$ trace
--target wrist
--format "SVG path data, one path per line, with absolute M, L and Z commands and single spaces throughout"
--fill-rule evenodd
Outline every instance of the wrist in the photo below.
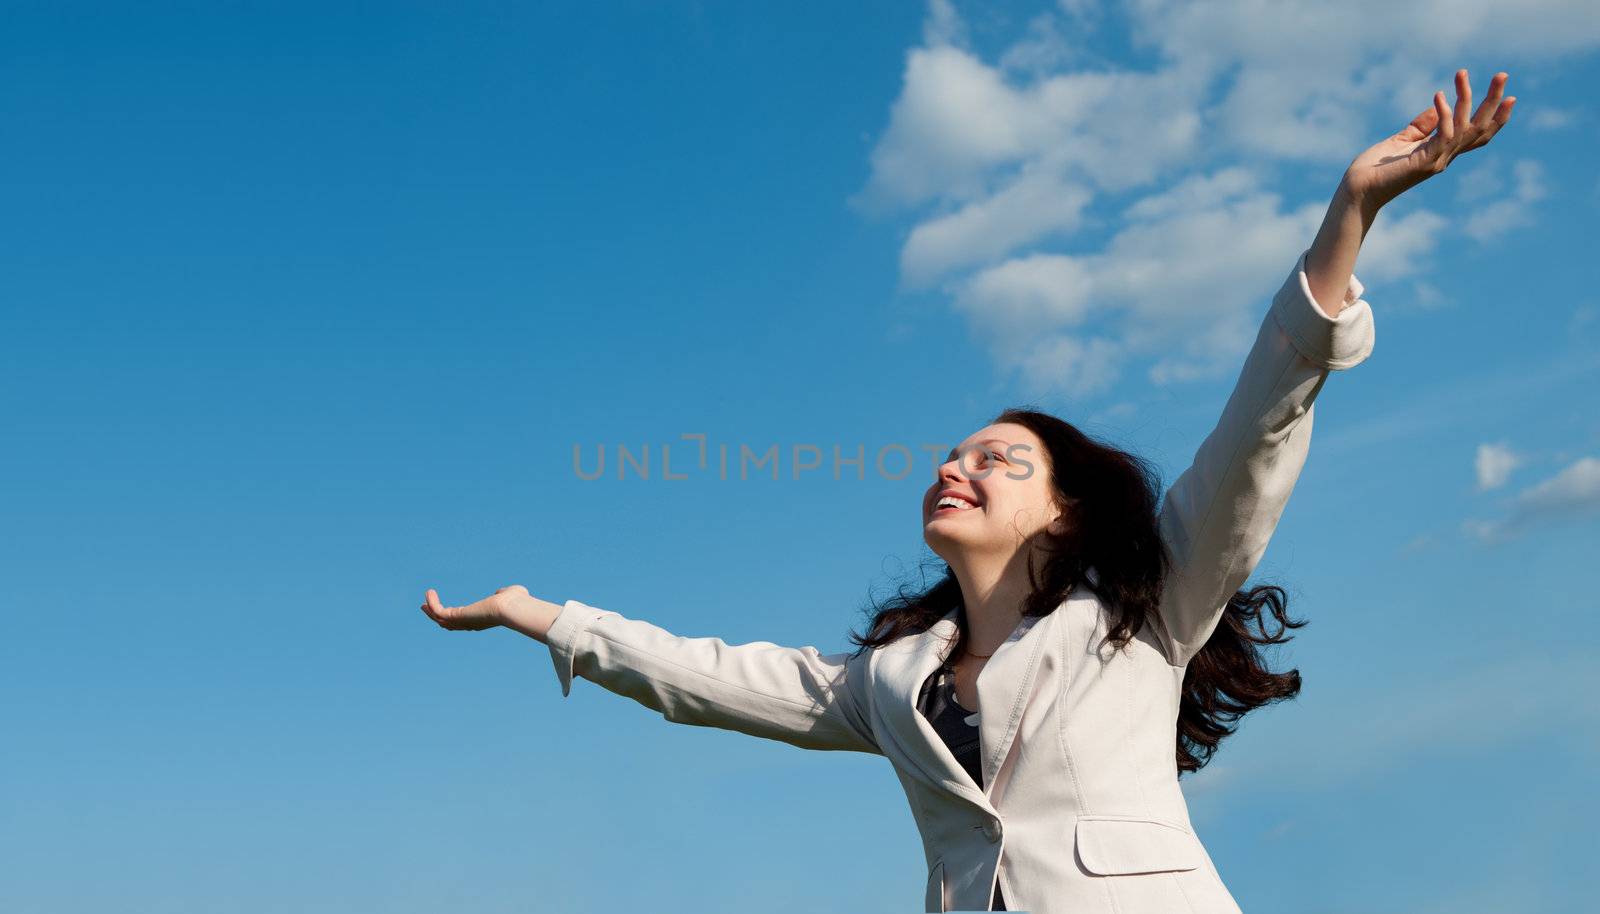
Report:
M 519 598 L 508 602 L 501 612 L 500 625 L 542 642 L 546 642 L 546 635 L 565 604 L 554 603 L 530 596 L 520 596 Z
M 1333 203 L 1334 207 L 1344 207 L 1360 213 L 1364 221 L 1369 224 L 1386 201 L 1380 199 L 1370 192 L 1357 189 L 1348 179 L 1348 174 L 1345 180 L 1341 181 L 1335 193 Z

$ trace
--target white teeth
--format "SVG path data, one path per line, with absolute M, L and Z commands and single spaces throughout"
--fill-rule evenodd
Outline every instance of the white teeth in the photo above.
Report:
M 940 499 L 935 506 L 935 510 L 943 507 L 950 506 L 965 510 L 974 507 L 971 503 L 954 496 L 947 496 Z

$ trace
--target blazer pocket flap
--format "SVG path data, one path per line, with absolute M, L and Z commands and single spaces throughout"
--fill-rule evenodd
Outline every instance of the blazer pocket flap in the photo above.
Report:
M 1079 860 L 1085 870 L 1098 875 L 1113 875 L 1194 870 L 1201 865 L 1199 842 L 1192 832 L 1179 825 L 1158 820 L 1123 816 L 1081 816 L 1076 821 L 1075 840 Z

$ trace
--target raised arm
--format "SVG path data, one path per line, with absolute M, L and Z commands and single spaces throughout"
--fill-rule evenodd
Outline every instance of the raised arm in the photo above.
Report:
M 1311 437 L 1313 402 L 1331 370 L 1349 368 L 1363 361 L 1374 348 L 1373 318 L 1359 281 L 1351 274 L 1336 318 L 1331 318 L 1311 296 L 1305 269 L 1308 252 L 1304 252 L 1271 303 L 1218 424 L 1200 446 L 1190 466 L 1175 480 L 1163 500 L 1158 526 L 1174 564 L 1163 589 L 1159 615 L 1169 662 L 1183 666 L 1201 649 L 1219 621 L 1227 602 L 1257 566 L 1277 525 L 1305 461 Z
M 1163 500 L 1159 526 L 1174 563 L 1158 613 L 1170 662 L 1185 665 L 1211 636 L 1230 598 L 1256 567 L 1278 522 L 1306 458 L 1311 437 L 1313 404 L 1330 370 L 1353 368 L 1371 354 L 1374 339 L 1372 314 L 1353 271 L 1360 246 L 1379 210 L 1406 190 L 1443 171 L 1456 156 L 1485 145 L 1509 119 L 1516 98 L 1502 95 L 1508 74 L 1496 73 L 1484 102 L 1470 115 L 1472 93 L 1466 69 L 1455 72 L 1457 103 L 1452 111 L 1441 92 L 1405 127 L 1361 153 L 1347 169 L 1314 242 L 1277 292 L 1217 426 L 1200 447 L 1191 466 L 1175 481 Z
M 573 600 L 558 605 L 532 597 L 519 584 L 465 607 L 442 607 L 431 589 L 422 608 L 444 628 L 481 629 L 502 625 L 546 643 L 564 697 L 569 696 L 575 674 L 650 708 L 675 723 L 732 730 L 809 749 L 881 753 L 869 723 L 864 654 L 822 654 L 814 647 L 790 648 L 763 641 L 731 645 L 716 637 L 685 638 L 648 622 Z

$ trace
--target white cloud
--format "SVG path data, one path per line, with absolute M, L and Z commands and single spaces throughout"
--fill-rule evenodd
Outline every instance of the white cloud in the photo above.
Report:
M 941 281 L 1002 365 L 1040 383 L 1104 384 L 1129 359 L 1148 360 L 1146 375 L 1157 383 L 1220 377 L 1236 367 L 1269 295 L 1319 228 L 1324 201 L 1284 203 L 1272 188 L 1283 163 L 1328 172 L 1330 186 L 1346 161 L 1426 108 L 1435 88 L 1453 98 L 1452 75 L 1464 56 L 1490 55 L 1517 78 L 1516 60 L 1600 47 L 1600 18 L 1586 15 L 1587 0 L 1546 0 L 1510 8 L 1483 0 L 1409 5 L 1367 0 L 1338 4 L 1132 0 L 1118 10 L 1129 22 L 1132 43 L 1155 67 L 1144 71 L 1101 59 L 1085 40 L 1105 10 L 1089 0 L 1060 0 L 1056 10 L 1033 16 L 1013 43 L 995 49 L 992 63 L 968 45 L 966 25 L 948 0 L 932 0 L 921 46 L 907 50 L 901 90 L 871 156 L 870 180 L 850 202 L 868 212 L 911 211 L 915 218 L 899 257 L 903 285 L 914 289 Z M 1431 275 L 1431 254 L 1452 227 L 1484 242 L 1532 220 L 1533 204 L 1546 195 L 1539 163 L 1527 159 L 1509 166 L 1486 149 L 1478 184 L 1458 192 L 1483 204 L 1463 219 L 1418 209 L 1414 198 L 1387 210 L 1368 235 L 1356 272 L 1364 283 Z M 1094 205 L 1111 193 L 1119 195 L 1114 224 L 1104 225 Z M 1054 292 L 1042 286 L 1061 271 L 1080 285 Z M 1102 228 L 1104 240 L 1086 251 L 1076 235 Z M 1076 367 L 1048 368 L 1051 352 L 1074 359 Z M 1474 73 L 1477 102 L 1493 71 Z M 1417 292 L 1425 310 L 1431 286 Z M 1493 187 L 1510 175 L 1510 192 Z
M 1475 463 L 1478 491 L 1485 491 L 1499 487 L 1505 484 L 1512 470 L 1522 462 L 1521 458 L 1512 451 L 1504 442 L 1480 444 L 1477 450 Z
M 1539 108 L 1523 116 L 1526 120 L 1527 124 L 1530 129 L 1541 131 L 1563 129 L 1573 125 L 1577 119 L 1570 109 L 1548 108 Z M 1522 108 L 1522 100 L 1518 99 L 1518 108 Z
M 1413 300 L 1408 303 L 1414 310 L 1435 310 L 1446 307 L 1454 302 L 1447 300 L 1439 288 L 1433 284 L 1423 280 L 1419 280 L 1413 283 Z
M 1534 224 L 1532 204 L 1549 195 L 1543 181 L 1543 168 L 1537 161 L 1525 159 L 1514 162 L 1511 169 L 1515 187 L 1508 196 L 1501 196 L 1468 217 L 1463 226 L 1463 232 L 1481 243 L 1489 241 L 1514 229 Z
M 1540 513 L 1563 514 L 1578 510 L 1600 508 L 1600 460 L 1591 456 L 1579 459 L 1555 476 L 1524 491 L 1518 498 L 1517 505 L 1520 510 Z
M 1048 232 L 1077 228 L 1081 220 L 1081 213 L 1093 195 L 1082 186 L 1065 183 L 1057 175 L 1029 173 L 986 199 L 974 201 L 957 211 L 919 224 L 912 232 L 901 254 L 901 274 L 906 286 L 921 286 L 950 270 L 990 261 Z
M 1286 214 L 1273 194 L 1250 193 L 1215 208 L 1185 209 L 1193 199 L 1215 197 L 1188 187 L 1147 208 L 1147 219 L 1120 230 L 1101 253 L 1082 256 L 1039 254 L 1019 257 L 982 271 L 955 287 L 956 304 L 977 336 L 986 340 L 1003 368 L 1026 366 L 1025 375 L 1036 382 L 1095 379 L 1094 391 L 1107 389 L 1103 382 L 1118 373 L 1115 361 L 1136 354 L 1154 355 L 1160 361 L 1150 370 L 1157 383 L 1222 374 L 1248 346 L 1255 326 L 1243 316 L 1261 306 L 1262 290 L 1283 281 L 1298 252 L 1295 239 L 1313 228 L 1317 213 L 1308 209 Z M 1043 346 L 1037 337 L 1081 326 L 1097 315 L 1114 328 L 1101 331 L 1100 343 L 1092 349 L 1073 347 L 1056 334 Z M 1053 354 L 1085 359 L 1092 351 L 1097 371 L 1088 376 L 1069 366 L 1054 374 L 1044 364 Z M 1217 257 L 1215 240 L 1229 238 L 1229 257 Z M 1213 188 L 1225 181 L 1198 182 Z M 1088 387 L 1074 391 L 1087 396 Z
M 1455 187 L 1456 200 L 1460 203 L 1470 203 L 1500 196 L 1505 190 L 1507 170 L 1502 163 L 1486 162 L 1481 159 L 1468 158 L 1456 160 L 1449 168 L 1458 178 Z
M 1005 344 L 1020 342 L 1040 327 L 1051 329 L 1080 324 L 1088 313 L 1093 289 L 1093 279 L 1089 267 L 1081 260 L 1067 256 L 1042 254 L 1012 260 L 981 272 L 963 283 L 956 294 L 956 308 L 965 312 L 979 334 Z
M 1138 403 L 1130 401 L 1118 401 L 1090 415 L 1082 424 L 1088 428 L 1110 420 L 1120 421 L 1137 413 L 1139 409 Z
M 1430 533 L 1423 533 L 1415 536 L 1400 546 L 1397 550 L 1397 554 L 1408 555 L 1430 548 L 1435 544 L 1434 536 Z
M 872 182 L 851 202 L 870 210 L 881 210 L 896 205 L 912 205 L 932 199 L 975 199 L 986 193 L 989 182 L 986 171 L 1018 161 L 1045 145 L 1049 126 L 1040 107 L 1006 84 L 1001 74 L 958 47 L 943 45 L 912 50 L 908 55 L 902 92 L 891 108 L 888 130 L 871 152 Z
M 876 214 L 898 206 L 959 203 L 989 194 L 1016 169 L 1060 175 L 1066 183 L 1090 183 L 1100 190 L 1120 190 L 1148 183 L 1189 165 L 1199 139 L 1198 85 L 1180 68 L 1153 73 L 1089 71 L 1052 75 L 1014 86 L 1003 71 L 985 63 L 963 48 L 942 44 L 908 51 L 902 91 L 891 107 L 888 126 L 871 154 L 872 173 L 867 186 L 851 203 Z
M 1117 378 L 1118 344 L 1102 338 L 1082 339 L 1067 335 L 1058 335 L 1043 340 L 1023 352 L 1017 364 L 1026 388 L 1034 395 L 1063 392 L 1076 396 L 1088 396 L 1108 389 Z
M 1202 211 L 1224 204 L 1258 190 L 1260 182 L 1251 170 L 1233 165 L 1212 174 L 1200 174 L 1187 177 L 1167 191 L 1151 194 L 1135 202 L 1124 211 L 1124 217 L 1130 221 L 1148 221 L 1172 217 L 1191 212 Z
M 1107 356 L 1152 358 L 1147 375 L 1155 385 L 1227 376 L 1253 341 L 1267 296 L 1279 286 L 1321 220 L 1320 206 L 1310 205 L 1286 212 L 1278 196 L 1258 190 L 1244 171 L 1233 169 L 1213 175 L 1196 177 L 1164 193 L 1146 198 L 1136 209 L 1137 217 L 1114 235 L 1099 254 L 1075 256 L 1038 254 L 1020 257 L 988 269 L 957 288 L 957 308 L 966 315 L 976 335 L 990 342 L 1003 369 L 1021 359 L 1009 348 L 1038 334 L 1083 324 L 1098 313 L 1111 326 L 1101 331 L 1120 344 Z M 1356 273 L 1365 279 L 1400 277 L 1415 271 L 1435 245 L 1447 221 L 1419 209 L 1375 226 L 1370 235 L 1379 250 Z M 1227 239 L 1227 256 L 1218 255 L 1217 239 Z M 1043 376 L 1034 350 L 1032 376 Z
M 1104 11 L 1101 6 L 1100 0 L 1058 0 L 1058 5 L 1062 11 L 1075 20 L 1074 24 L 1078 27 L 1090 27 L 1101 18 Z
M 927 46 L 952 45 L 964 45 L 966 41 L 966 27 L 950 0 L 930 0 L 928 14 L 924 22 L 923 41 Z
M 1428 106 L 1433 91 L 1440 88 L 1453 101 L 1452 73 L 1464 56 L 1478 52 L 1501 60 L 1518 54 L 1517 47 L 1541 55 L 1557 48 L 1581 50 L 1600 44 L 1600 32 L 1580 10 L 1584 0 L 1530 3 L 1530 16 L 1481 0 L 1470 2 L 1399 4 L 1376 0 L 1329 4 L 1305 2 L 1189 2 L 1185 0 L 1135 0 L 1130 4 L 1135 43 L 1155 46 L 1163 59 L 1215 79 L 1224 91 L 1206 112 L 1209 138 L 1214 138 L 1219 156 L 1238 159 L 1261 156 L 1337 166 L 1385 133 L 1397 131 Z M 1475 84 L 1479 100 L 1490 73 L 1480 73 Z M 1383 120 L 1373 130 L 1366 117 L 1375 110 Z
M 1453 221 L 1429 210 L 1413 208 L 1385 214 L 1376 221 L 1367 236 L 1355 272 L 1365 283 L 1369 280 L 1387 281 L 1431 275 L 1433 271 L 1430 258 Z M 1309 246 L 1310 236 L 1304 242 Z
M 1023 71 L 1030 74 L 1043 74 L 1059 68 L 1075 59 L 1078 51 L 1068 40 L 1058 25 L 1059 18 L 1046 13 L 1032 17 L 1027 26 L 1027 36 L 1006 48 L 999 58 L 1000 69 L 1011 71 Z M 1074 34 L 1082 34 L 1078 29 L 1073 29 Z
M 1539 525 L 1562 520 L 1600 518 L 1600 458 L 1581 457 L 1554 476 L 1524 490 L 1515 497 L 1506 516 L 1498 520 L 1469 519 L 1463 522 L 1463 530 L 1487 543 L 1496 544 L 1505 542 Z

